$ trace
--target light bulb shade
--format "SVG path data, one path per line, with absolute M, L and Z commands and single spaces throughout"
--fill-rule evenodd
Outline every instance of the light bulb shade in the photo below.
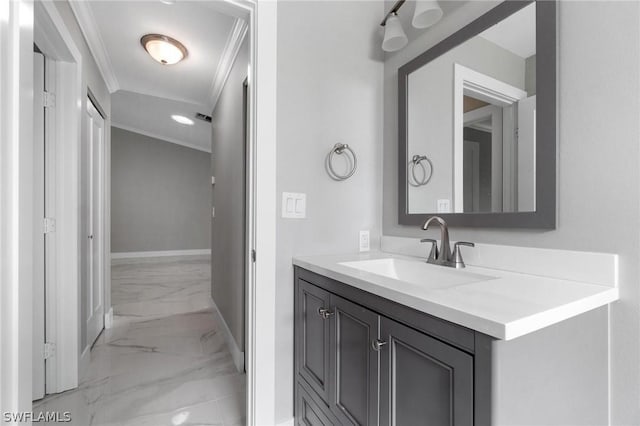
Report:
M 417 0 L 412 25 L 416 28 L 427 28 L 433 25 L 439 21 L 443 15 L 442 10 L 436 0 Z
M 398 50 L 404 47 L 407 43 L 408 39 L 404 31 L 400 20 L 396 14 L 392 15 L 386 20 L 384 36 L 382 47 L 384 51 L 390 52 Z
M 170 65 L 178 63 L 188 55 L 187 49 L 178 41 L 168 36 L 157 34 L 147 34 L 141 38 L 140 42 L 151 57 L 158 62 L 164 65 Z

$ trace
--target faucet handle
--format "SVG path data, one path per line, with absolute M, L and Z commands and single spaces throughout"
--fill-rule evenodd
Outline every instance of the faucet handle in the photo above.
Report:
M 456 268 L 464 268 L 465 266 L 461 253 L 460 248 L 460 246 L 464 246 L 475 247 L 475 244 L 470 242 L 459 241 L 454 244 L 454 250 L 453 254 L 454 262 Z
M 429 256 L 429 259 L 435 259 L 438 257 L 438 253 L 437 240 L 429 238 L 425 238 L 420 240 L 420 243 L 423 243 L 428 242 L 432 244 L 431 249 Z

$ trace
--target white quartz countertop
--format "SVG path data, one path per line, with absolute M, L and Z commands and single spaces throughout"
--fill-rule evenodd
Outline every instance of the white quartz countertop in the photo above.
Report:
M 431 267 L 435 277 L 446 273 L 455 274 L 460 271 L 470 277 L 483 276 L 482 280 L 465 279 L 465 283 L 443 287 L 420 285 L 361 270 L 341 264 L 347 262 L 392 258 L 421 262 L 425 259 L 381 252 L 370 252 L 361 254 L 330 255 L 295 257 L 292 263 L 303 268 L 420 311 L 503 340 L 508 340 L 516 338 L 610 303 L 618 299 L 618 289 L 614 287 L 471 266 L 462 270 L 434 265 L 427 265 L 425 280 L 429 280 L 428 275 Z

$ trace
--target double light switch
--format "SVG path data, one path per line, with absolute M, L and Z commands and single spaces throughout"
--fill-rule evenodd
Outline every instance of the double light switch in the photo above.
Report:
M 302 193 L 296 193 L 282 192 L 282 218 L 306 218 L 306 194 Z

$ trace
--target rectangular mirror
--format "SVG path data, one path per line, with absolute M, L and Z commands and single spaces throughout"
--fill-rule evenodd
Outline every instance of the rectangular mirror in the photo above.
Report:
M 544 228 L 555 228 L 556 166 L 556 34 L 555 1 L 506 1 L 399 69 L 399 223 L 417 226 L 434 213 L 443 216 L 450 225 L 467 226 Z

